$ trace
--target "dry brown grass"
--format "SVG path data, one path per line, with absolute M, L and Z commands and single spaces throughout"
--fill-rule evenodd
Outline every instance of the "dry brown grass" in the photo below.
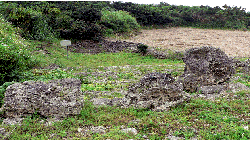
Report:
M 138 43 L 143 43 L 153 47 L 157 47 L 161 48 L 174 50 L 183 51 L 189 48 L 205 46 L 209 46 L 218 47 L 222 49 L 228 55 L 234 57 L 250 57 L 250 31 L 236 31 L 224 30 L 206 29 L 184 28 L 168 28 L 166 29 L 141 30 L 141 34 L 124 40 L 126 41 Z M 115 40 L 114 38 L 110 40 Z

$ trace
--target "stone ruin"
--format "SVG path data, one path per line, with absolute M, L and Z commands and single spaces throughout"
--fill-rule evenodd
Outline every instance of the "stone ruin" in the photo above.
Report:
M 150 73 L 146 75 L 137 83 L 133 85 L 131 85 L 129 89 L 127 94 L 125 95 L 124 106 L 132 106 L 138 108 L 148 108 L 157 111 L 162 111 L 167 110 L 171 107 L 181 103 L 190 99 L 190 95 L 187 93 L 183 91 L 183 87 L 181 83 L 177 82 L 170 74 L 164 73 L 159 73 L 155 72 L 157 73 Z
M 67 79 L 56 80 L 52 80 L 46 83 L 42 82 L 26 81 L 22 83 L 16 83 L 9 86 L 6 90 L 4 100 L 4 104 L 1 109 L 4 111 L 4 116 L 10 118 L 20 118 L 31 115 L 35 113 L 43 117 L 50 117 L 61 118 L 66 117 L 71 115 L 75 115 L 79 114 L 81 109 L 83 106 L 83 98 L 81 98 L 82 94 L 81 89 L 81 81 L 77 79 L 71 79 L 67 78 Z
M 223 87 L 222 85 L 229 81 L 231 76 L 235 73 L 235 69 L 233 64 L 233 60 L 228 57 L 225 53 L 218 48 L 210 47 L 203 47 L 199 48 L 192 48 L 185 52 L 183 60 L 186 65 L 185 66 L 184 73 L 179 79 L 183 84 L 184 90 L 188 91 L 189 92 L 196 92 L 201 89 L 213 89 L 216 91 L 220 91 L 224 88 Z
M 138 108 L 147 108 L 158 111 L 166 110 L 176 105 L 184 102 L 189 100 L 191 96 L 187 92 L 198 92 L 205 95 L 214 94 L 218 94 L 226 90 L 246 89 L 250 90 L 246 86 L 240 83 L 228 83 L 232 75 L 235 74 L 235 69 L 237 61 L 230 58 L 222 51 L 218 48 L 210 47 L 203 47 L 199 48 L 193 48 L 186 51 L 184 55 L 183 59 L 185 66 L 184 74 L 179 77 L 176 81 L 170 74 L 162 73 L 150 73 L 144 76 L 139 82 L 135 84 L 130 86 L 128 92 L 125 96 L 125 100 L 123 101 L 123 105 L 128 106 L 132 106 Z
M 218 48 L 208 47 L 203 47 L 201 48 L 192 48 L 185 52 L 183 60 L 186 65 L 185 68 L 183 76 L 182 74 L 176 81 L 170 74 L 164 73 L 150 73 L 142 77 L 139 82 L 131 85 L 124 98 L 104 99 L 106 98 L 97 98 L 90 100 L 96 105 L 105 105 L 125 107 L 146 108 L 156 111 L 164 111 L 174 106 L 190 100 L 191 96 L 188 92 L 200 92 L 203 94 L 217 94 L 226 89 L 250 89 L 241 83 L 232 83 L 227 85 L 227 83 L 235 72 L 235 64 L 238 62 L 228 58 L 226 54 Z M 44 117 L 50 117 L 61 118 L 79 114 L 84 104 L 83 95 L 81 91 L 81 81 L 77 79 L 63 79 L 59 80 L 53 80 L 46 82 L 40 82 L 28 81 L 21 83 L 16 83 L 8 87 L 5 93 L 4 104 L 1 109 L 4 113 L 4 117 L 18 119 L 36 113 Z M 245 64 L 248 68 L 250 66 Z

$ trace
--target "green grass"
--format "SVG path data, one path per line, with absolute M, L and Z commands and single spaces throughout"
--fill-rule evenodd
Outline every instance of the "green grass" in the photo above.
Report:
M 240 77 L 236 80 L 235 81 L 235 82 L 239 82 L 249 87 L 250 87 L 250 75 L 246 74 L 237 74 L 236 76 Z
M 249 107 L 250 101 L 244 101 L 237 99 L 228 101 L 226 98 L 219 98 L 215 101 L 207 100 L 199 98 L 170 109 L 172 110 L 164 112 L 155 112 L 144 109 L 139 110 L 131 108 L 124 109 L 107 106 L 105 107 L 95 107 L 90 102 L 86 102 L 79 116 L 64 119 L 62 122 L 57 122 L 49 126 L 45 126 L 39 123 L 39 118 L 27 118 L 21 126 L 9 126 L 3 127 L 8 131 L 14 131 L 7 139 L 82 139 L 86 139 L 90 140 L 97 139 L 143 139 L 142 136 L 145 135 L 150 139 L 165 139 L 169 134 L 186 139 L 190 139 L 195 138 L 203 140 L 215 140 L 228 139 L 232 140 L 245 139 L 245 140 L 250 139 L 250 131 L 243 127 L 249 126 L 250 111 Z M 91 126 L 100 126 L 109 127 L 109 132 L 105 134 L 91 134 L 79 135 L 77 129 Z M 137 129 L 138 133 L 139 134 L 135 135 L 128 133 L 124 133 L 120 132 L 120 126 L 123 126 Z M 130 121 L 140 119 L 136 124 Z M 54 136 L 50 137 L 52 133 Z
M 65 118 L 62 121 L 56 122 L 48 126 L 41 124 L 43 120 L 47 120 L 34 114 L 34 115 L 26 118 L 21 126 L 13 125 L 0 125 L 0 128 L 4 128 L 8 134 L 3 139 L 17 140 L 18 139 L 41 139 L 46 140 L 51 139 L 56 140 L 70 139 L 95 140 L 116 139 L 114 140 L 127 139 L 140 139 L 145 140 L 145 136 L 151 140 L 166 139 L 171 135 L 184 139 L 215 140 L 224 139 L 237 140 L 241 139 L 250 140 L 250 130 L 246 129 L 250 127 L 250 108 L 249 91 L 242 91 L 235 93 L 229 92 L 228 96 L 217 98 L 214 101 L 201 98 L 193 98 L 188 103 L 184 103 L 172 108 L 168 111 L 162 112 L 155 112 L 147 109 L 121 108 L 106 106 L 95 107 L 89 100 L 92 98 L 91 92 L 98 92 L 97 97 L 111 99 L 117 97 L 124 97 L 122 90 L 126 91 L 129 85 L 132 83 L 138 82 L 141 77 L 147 73 L 154 72 L 159 72 L 170 73 L 175 77 L 181 75 L 184 69 L 184 63 L 181 61 L 161 59 L 156 59 L 151 56 L 142 56 L 138 54 L 128 53 L 103 53 L 95 55 L 74 53 L 69 54 L 70 59 L 67 59 L 65 49 L 58 46 L 58 41 L 55 41 L 52 45 L 46 48 L 51 54 L 34 53 L 35 57 L 40 60 L 40 64 L 44 67 L 54 64 L 58 64 L 61 68 L 52 70 L 48 69 L 34 69 L 27 71 L 23 77 L 23 81 L 30 80 L 38 80 L 45 81 L 53 79 L 72 78 L 79 78 L 82 82 L 82 91 L 86 94 L 85 103 L 79 115 Z M 78 128 L 86 129 L 92 126 L 104 126 L 106 128 L 106 134 L 94 133 L 79 133 Z M 121 132 L 121 126 L 128 128 L 134 128 L 138 131 L 137 135 Z M 237 81 L 249 86 L 249 75 L 237 75 L 241 78 Z M 41 43 L 32 41 L 33 49 Z M 75 75 L 80 72 L 84 72 L 84 75 Z M 131 121 L 137 120 L 136 123 Z
M 47 63 L 48 62 L 57 64 L 69 67 L 74 67 L 78 66 L 91 67 L 91 68 L 95 67 L 104 66 L 102 67 L 115 66 L 135 65 L 141 65 L 148 64 L 146 65 L 155 64 L 153 65 L 162 64 L 167 64 L 165 63 L 171 64 L 180 63 L 181 61 L 162 60 L 156 59 L 150 56 L 143 56 L 143 57 L 138 54 L 132 53 L 123 53 L 125 52 L 117 53 L 102 53 L 94 55 L 75 53 L 70 53 L 69 57 L 71 58 L 69 59 L 66 58 L 66 51 L 63 55 L 63 53 L 59 54 L 59 53 L 50 57 L 44 58 L 44 60 L 43 61 Z M 46 55 L 42 56 L 44 57 L 41 56 L 41 58 L 46 57 Z

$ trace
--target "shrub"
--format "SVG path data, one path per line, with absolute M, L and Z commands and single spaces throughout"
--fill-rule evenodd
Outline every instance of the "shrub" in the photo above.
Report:
M 192 6 L 194 7 L 186 6 L 182 6 L 170 5 L 166 3 L 162 2 L 156 5 L 150 4 L 149 5 L 145 4 L 136 4 L 129 2 L 115 2 L 110 6 L 117 10 L 121 10 L 130 12 L 134 16 L 135 16 L 138 22 L 142 25 L 147 26 L 157 25 L 178 26 L 188 26 L 206 28 L 212 28 L 235 29 L 244 29 L 249 28 L 250 20 L 249 13 L 246 12 L 244 8 L 232 7 L 225 5 L 223 6 L 224 10 L 218 6 L 213 8 L 209 6 Z
M 86 1 L 82 2 L 76 1 L 65 1 L 61 2 L 48 2 L 52 5 L 53 3 L 56 8 L 60 9 L 61 13 L 61 14 L 57 16 L 55 21 L 52 25 L 55 30 L 59 31 L 60 35 L 61 38 L 68 39 L 79 39 L 100 40 L 103 35 L 103 27 L 99 24 L 97 23 L 100 21 L 101 17 L 101 9 L 107 5 L 109 3 L 105 2 L 92 2 Z M 55 19 L 51 19 L 52 22 Z
M 80 21 L 74 21 L 72 24 L 70 29 L 62 30 L 60 32 L 62 38 L 71 39 L 83 39 L 94 40 L 99 41 L 102 37 L 102 32 L 103 34 L 102 27 L 102 26 L 97 23 L 89 23 L 89 24 L 82 20 Z
M 130 32 L 134 30 L 138 30 L 140 27 L 140 26 L 137 22 L 135 18 L 131 16 L 128 12 L 119 10 L 120 11 L 116 11 L 102 10 L 102 15 L 100 23 L 104 25 L 107 29 L 107 31 L 115 33 L 121 33 Z
M 5 82 L 9 82 L 13 80 L 19 80 L 20 76 L 23 71 L 28 69 L 35 65 L 35 62 L 33 58 L 29 55 L 29 51 L 27 50 L 27 46 L 28 42 L 25 41 L 16 33 L 15 28 L 13 28 L 11 24 L 7 22 L 1 17 L 0 18 L 0 85 L 1 85 Z
M 45 17 L 41 11 L 37 11 L 31 8 L 22 7 L 22 5 L 18 5 L 17 3 L 7 2 L 2 2 L 4 3 L 0 3 L 0 10 L 6 20 L 10 22 L 17 27 L 18 27 L 22 29 L 21 36 L 27 39 L 44 40 L 50 40 L 54 38 L 55 34 L 54 34 L 52 29 L 49 25 L 47 21 L 48 20 L 46 16 Z
M 142 53 L 144 56 L 146 54 L 148 46 L 143 44 L 139 44 L 137 47 L 140 53 Z

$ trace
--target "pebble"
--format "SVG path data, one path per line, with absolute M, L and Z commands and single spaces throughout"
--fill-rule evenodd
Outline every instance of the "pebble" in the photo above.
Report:
M 249 130 L 249 127 L 247 126 L 242 127 L 246 130 Z
M 128 128 L 120 130 L 125 133 L 131 133 L 135 135 L 138 133 L 136 129 L 134 128 Z

